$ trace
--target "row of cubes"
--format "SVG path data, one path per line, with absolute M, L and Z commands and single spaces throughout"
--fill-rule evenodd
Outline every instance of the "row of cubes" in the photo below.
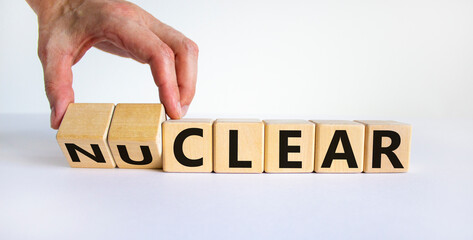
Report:
M 96 168 L 161 168 L 166 172 L 206 172 L 227 173 L 292 173 L 317 172 L 347 173 L 366 172 L 407 172 L 409 165 L 411 134 L 411 125 L 393 121 L 297 120 L 218 119 L 192 119 L 166 120 L 164 108 L 161 104 L 120 104 L 74 103 L 69 105 L 57 134 L 57 140 L 71 167 Z

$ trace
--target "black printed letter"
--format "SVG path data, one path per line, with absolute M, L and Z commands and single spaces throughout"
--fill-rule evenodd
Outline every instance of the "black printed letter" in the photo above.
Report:
M 399 147 L 401 143 L 401 138 L 399 134 L 393 131 L 389 131 L 375 130 L 373 134 L 373 155 L 372 168 L 381 168 L 381 154 L 385 154 L 391 162 L 394 168 L 404 168 L 400 161 L 396 155 L 393 151 Z M 387 147 L 383 148 L 382 145 L 382 137 L 389 137 L 391 140 L 391 145 Z
M 348 166 L 350 168 L 358 168 L 356 161 L 346 130 L 336 130 L 333 137 L 326 154 L 323 163 L 321 167 L 324 168 L 330 168 L 333 160 L 336 159 L 347 160 Z M 335 153 L 339 142 L 341 140 L 343 148 L 345 152 L 343 153 Z
M 75 144 L 71 143 L 65 143 L 65 145 L 70 156 L 72 160 L 72 162 L 80 162 L 80 160 L 78 156 L 77 151 L 81 153 L 98 163 L 106 163 L 106 162 L 98 144 L 91 144 L 92 149 L 95 155 L 92 154 L 79 147 Z
M 125 145 L 117 145 L 117 146 L 121 159 L 125 162 L 129 164 L 138 165 L 146 165 L 151 163 L 152 161 L 152 157 L 149 146 L 140 146 L 142 154 L 143 154 L 143 160 L 141 161 L 135 161 L 131 159 L 130 158 L 127 149 Z
M 282 168 L 302 168 L 302 162 L 300 161 L 293 161 L 289 162 L 288 159 L 288 153 L 290 152 L 299 153 L 300 151 L 300 146 L 288 146 L 288 138 L 291 137 L 296 137 L 300 138 L 301 136 L 301 131 L 291 130 L 280 130 L 279 135 L 279 167 Z
M 189 128 L 180 132 L 177 136 L 174 142 L 174 154 L 178 162 L 185 166 L 190 167 L 195 167 L 202 166 L 203 164 L 203 157 L 202 157 L 198 159 L 190 159 L 185 156 L 182 149 L 184 140 L 188 137 L 192 135 L 203 137 L 203 129 L 197 128 Z
M 239 161 L 238 158 L 238 130 L 230 130 L 229 133 L 229 167 L 232 168 L 251 168 L 252 166 L 252 162 L 250 161 Z

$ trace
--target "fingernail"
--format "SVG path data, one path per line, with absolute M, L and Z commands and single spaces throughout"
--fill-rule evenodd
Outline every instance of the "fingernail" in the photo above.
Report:
M 181 117 L 184 117 L 186 114 L 188 110 L 189 106 L 190 105 L 184 105 L 183 107 L 182 105 L 181 112 Z
M 178 117 L 181 118 L 182 118 L 181 106 L 180 102 L 177 102 L 177 107 L 176 108 L 178 112 Z
M 54 123 L 56 116 L 56 111 L 54 105 L 51 109 L 50 122 L 51 127 L 54 128 Z

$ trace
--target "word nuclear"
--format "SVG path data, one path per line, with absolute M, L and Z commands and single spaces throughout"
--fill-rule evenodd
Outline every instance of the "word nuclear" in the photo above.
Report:
M 411 132 L 411 125 L 392 121 L 378 121 L 374 120 L 358 121 L 332 120 L 266 120 L 262 121 L 253 119 L 192 119 L 166 120 L 163 104 L 121 104 L 71 103 L 68 108 L 57 134 L 57 140 L 71 167 L 92 168 L 143 168 L 162 169 L 166 172 L 269 173 L 298 173 L 309 172 L 326 173 L 387 172 L 407 172 L 409 163 Z

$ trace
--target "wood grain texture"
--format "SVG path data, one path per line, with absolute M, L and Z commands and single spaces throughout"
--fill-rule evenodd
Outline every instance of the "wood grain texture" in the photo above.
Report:
M 209 119 L 182 119 L 178 120 L 167 120 L 162 124 L 163 130 L 163 170 L 166 172 L 212 172 L 213 167 L 212 144 L 212 124 L 213 120 Z M 186 166 L 179 162 L 175 154 L 175 150 L 176 138 L 186 132 L 193 129 L 199 129 L 198 132 L 202 133 L 202 136 L 192 135 L 187 136 L 182 143 L 182 153 L 186 158 L 191 159 L 189 162 L 194 163 L 200 159 L 202 159 L 202 165 L 198 166 Z
M 314 168 L 315 124 L 305 120 L 264 120 L 265 130 L 264 150 L 265 154 L 265 172 L 272 173 L 292 173 L 313 172 Z M 298 151 L 287 151 L 289 145 L 289 149 L 299 148 Z M 286 146 L 280 146 L 283 141 Z M 292 137 L 287 136 L 292 134 Z M 300 133 L 300 136 L 295 136 Z M 281 153 L 281 148 L 284 150 Z
M 356 121 L 365 124 L 365 129 L 364 166 L 364 172 L 372 173 L 408 172 L 409 167 L 411 143 L 412 125 L 394 121 L 370 120 L 358 120 Z M 389 155 L 381 152 L 383 152 L 380 148 L 386 149 L 383 151 L 395 153 L 389 157 Z M 393 151 L 389 151 L 391 147 Z M 376 166 L 378 162 L 380 166 Z
M 214 171 L 217 173 L 262 173 L 264 169 L 264 125 L 262 121 L 255 119 L 218 119 L 213 123 L 214 147 Z M 231 166 L 230 151 L 236 154 L 237 166 Z M 230 137 L 232 136 L 233 141 L 235 148 L 230 148 Z
M 364 139 L 364 125 L 353 121 L 339 120 L 310 120 L 316 124 L 315 128 L 316 128 L 315 140 L 316 144 L 315 151 L 315 172 L 320 173 L 361 173 L 363 169 Z M 337 158 L 330 157 L 338 155 Z M 322 163 L 326 160 L 326 165 Z
M 111 123 L 108 137 L 108 141 L 111 151 L 116 163 L 119 168 L 162 168 L 162 138 L 161 125 L 166 119 L 164 108 L 162 104 L 117 104 Z
M 107 142 L 107 136 L 114 109 L 114 104 L 86 103 L 70 103 L 60 126 L 56 136 L 59 145 L 71 167 L 80 168 L 113 168 L 116 166 Z M 97 159 L 91 159 L 79 149 L 81 149 Z M 71 160 L 73 156 L 77 157 L 76 161 Z

